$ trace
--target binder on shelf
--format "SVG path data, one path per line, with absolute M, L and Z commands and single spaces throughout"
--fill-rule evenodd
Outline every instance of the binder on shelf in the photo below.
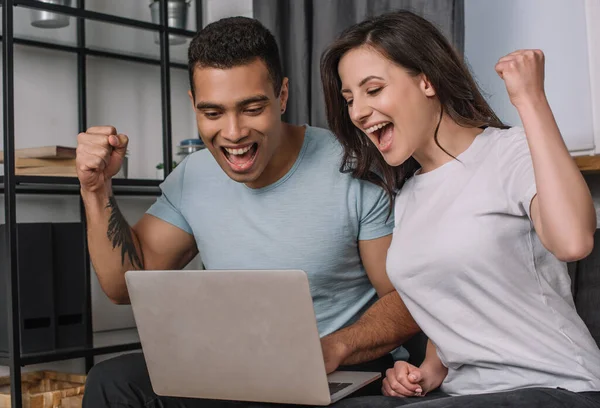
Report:
M 84 346 L 86 341 L 86 325 L 85 300 L 86 292 L 84 270 L 85 272 L 84 239 L 82 223 L 52 223 L 53 268 L 54 274 L 57 338 L 57 349 Z
M 18 268 L 19 307 L 20 315 L 21 352 L 25 353 L 49 351 L 55 348 L 56 344 L 55 339 L 54 299 L 52 267 L 51 228 L 50 223 L 17 223 L 16 233 Z M 0 228 L 0 237 L 3 254 L 3 265 L 8 265 L 6 253 L 6 225 L 2 224 Z M 8 316 L 6 312 L 0 316 L 0 327 L 8 327 Z M 9 267 L 4 267 L 0 273 L 2 280 L 8 282 Z M 3 351 L 8 352 L 8 339 L 5 335 L 7 341 L 2 345 Z M 6 297 L 3 295 L 3 310 L 7 311 Z
M 82 223 L 17 223 L 17 238 L 21 348 L 21 354 L 52 351 L 60 349 L 85 346 L 88 323 L 86 319 L 85 306 L 86 289 L 84 271 L 85 271 L 84 238 Z M 7 333 L 9 324 L 6 297 L 2 296 L 0 306 L 0 333 Z M 2 247 L 2 266 L 7 266 L 6 245 L 6 224 L 0 226 L 0 243 Z M 8 335 L 0 335 L 0 352 L 8 352 Z M 9 268 L 3 267 L 0 272 L 0 281 L 8 282 Z
M 9 257 L 7 254 L 6 241 L 5 233 L 6 233 L 5 225 L 0 225 L 0 290 L 5 290 L 0 297 L 0 354 L 8 354 L 9 348 L 9 343 L 8 345 L 9 337 L 8 330 L 9 326 L 8 315 L 8 291 L 11 290 L 8 284 L 8 274 L 10 273 L 9 262 L 8 263 Z
M 17 225 L 17 239 L 21 322 L 21 341 L 23 353 L 47 351 L 54 349 L 56 345 L 55 338 L 54 300 L 52 269 L 51 227 L 50 223 L 25 223 Z

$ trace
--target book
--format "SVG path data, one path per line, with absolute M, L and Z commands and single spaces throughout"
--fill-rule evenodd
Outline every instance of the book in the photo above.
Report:
M 41 167 L 75 167 L 75 159 L 45 159 L 29 158 L 25 158 L 17 157 L 15 160 L 15 164 L 16 168 Z
M 23 167 L 15 169 L 15 175 L 34 175 L 38 176 L 42 175 L 53 176 L 58 176 L 77 177 L 75 165 L 71 167 L 59 166 L 44 166 L 42 167 Z
M 76 148 L 72 147 L 58 146 L 45 146 L 41 147 L 36 147 L 15 149 L 15 158 L 26 158 L 49 159 L 76 159 Z M 0 163 L 3 163 L 4 157 L 4 152 L 0 152 Z

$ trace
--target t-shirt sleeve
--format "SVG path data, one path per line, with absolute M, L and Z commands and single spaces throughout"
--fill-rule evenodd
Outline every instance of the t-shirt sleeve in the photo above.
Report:
M 185 160 L 175 168 L 159 186 L 162 193 L 155 203 L 147 210 L 147 213 L 163 220 L 191 234 L 194 233 L 182 213 L 182 202 L 186 161 Z
M 379 238 L 393 233 L 394 221 L 393 211 L 390 213 L 390 202 L 384 190 L 372 183 L 361 180 L 361 192 L 359 214 L 360 220 L 358 240 L 369 240 Z
M 511 214 L 531 217 L 530 210 L 530 204 L 537 192 L 531 155 L 524 130 L 521 128 L 516 127 L 509 130 L 505 140 L 498 144 L 498 162 L 499 164 L 498 175 L 505 192 L 509 211 Z

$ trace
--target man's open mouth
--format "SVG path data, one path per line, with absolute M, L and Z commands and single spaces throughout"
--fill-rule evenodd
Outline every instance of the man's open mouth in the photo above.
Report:
M 222 152 L 234 171 L 245 171 L 249 169 L 253 164 L 257 154 L 258 148 L 258 143 L 252 143 L 252 144 L 239 147 L 221 147 Z

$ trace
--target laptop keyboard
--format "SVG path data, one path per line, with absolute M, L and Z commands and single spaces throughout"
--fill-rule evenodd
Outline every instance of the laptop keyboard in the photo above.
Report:
M 330 395 L 332 395 L 338 392 L 351 385 L 353 384 L 351 383 L 329 382 L 328 384 L 329 386 Z

